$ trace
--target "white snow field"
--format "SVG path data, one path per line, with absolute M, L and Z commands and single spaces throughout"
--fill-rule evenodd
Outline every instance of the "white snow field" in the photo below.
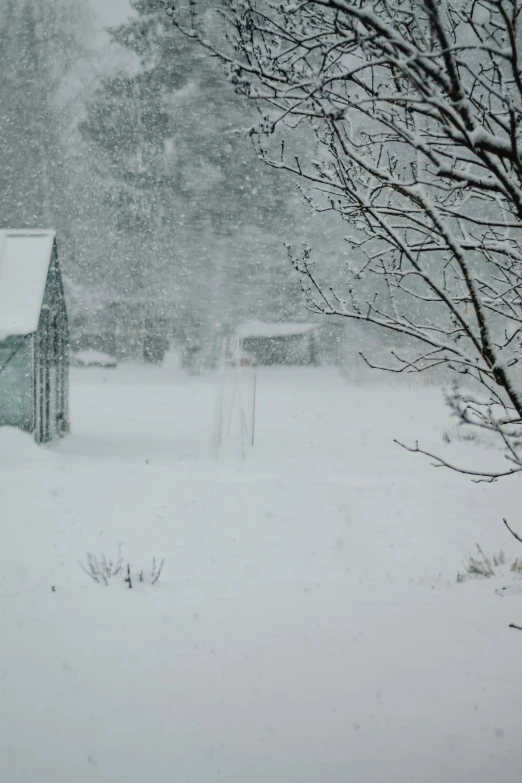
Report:
M 217 458 L 211 447 L 218 377 L 187 378 L 171 359 L 161 368 L 76 369 L 72 373 L 72 433 L 60 445 L 38 448 L 29 437 L 11 429 L 0 430 L 0 782 L 5 783 L 449 783 L 457 781 L 518 783 L 522 778 L 522 633 L 507 626 L 522 621 L 522 596 L 515 590 L 501 598 L 494 590 L 517 581 L 511 576 L 455 583 L 464 558 L 478 541 L 486 552 L 522 553 L 501 522 L 504 515 L 522 532 L 519 478 L 478 485 L 397 447 L 393 437 L 443 451 L 451 459 L 489 466 L 499 457 L 468 445 L 446 446 L 441 438 L 449 420 L 439 389 L 348 384 L 334 368 L 258 370 L 255 444 L 241 460 L 239 446 L 229 434 Z M 115 578 L 107 588 L 92 581 L 78 566 L 86 554 L 116 556 L 119 547 L 133 566 L 148 568 L 154 555 L 166 561 L 157 585 L 135 584 L 132 590 Z

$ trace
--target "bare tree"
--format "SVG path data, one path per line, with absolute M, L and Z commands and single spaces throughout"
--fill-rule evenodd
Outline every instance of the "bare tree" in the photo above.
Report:
M 403 338 L 404 350 L 393 351 L 392 371 L 409 373 L 444 367 L 459 381 L 448 401 L 460 420 L 497 436 L 510 463 L 505 470 L 480 475 L 491 480 L 522 471 L 522 392 L 520 366 L 522 328 L 522 25 L 520 0 L 279 0 L 222 0 L 218 7 L 228 44 L 208 33 L 198 14 L 198 0 L 190 0 L 188 14 L 169 7 L 173 22 L 222 61 L 236 90 L 259 105 L 263 119 L 251 132 L 260 155 L 273 166 L 291 172 L 311 185 L 317 209 L 334 211 L 349 227 L 350 258 L 341 288 L 334 287 L 307 250 L 293 261 L 302 278 L 310 307 L 318 313 L 372 323 Z M 295 129 L 310 127 L 319 143 L 316 156 L 289 149 L 305 137 Z M 285 127 L 286 145 L 279 142 L 278 131 Z M 461 391 L 461 381 L 468 381 L 468 392 Z

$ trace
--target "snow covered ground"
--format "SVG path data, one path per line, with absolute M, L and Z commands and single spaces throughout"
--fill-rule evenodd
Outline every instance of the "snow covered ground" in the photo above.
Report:
M 211 449 L 218 379 L 184 377 L 171 361 L 161 368 L 76 369 L 72 373 L 72 434 L 58 446 L 38 449 L 26 435 L 5 428 L 0 433 L 0 780 L 6 783 L 347 783 L 519 782 L 522 776 L 522 681 L 520 677 L 522 633 L 508 628 L 509 622 L 522 622 L 522 595 L 501 597 L 494 592 L 511 578 L 455 583 L 464 558 L 478 541 L 485 550 L 520 554 L 500 520 L 505 515 L 521 530 L 520 483 L 516 477 L 494 485 L 475 485 L 395 446 L 393 437 L 441 450 L 456 459 L 491 465 L 494 454 L 442 443 L 447 417 L 438 389 L 350 385 L 333 369 L 267 370 L 257 373 L 256 443 L 243 460 L 231 434 L 217 458 Z M 104 588 L 88 578 L 77 564 L 87 552 L 115 556 L 121 543 L 124 558 L 138 567 L 148 567 L 153 556 L 166 559 L 159 584 L 127 589 L 121 581 Z

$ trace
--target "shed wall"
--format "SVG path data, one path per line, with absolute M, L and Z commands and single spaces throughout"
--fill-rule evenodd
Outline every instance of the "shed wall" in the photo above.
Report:
M 10 338 L 0 343 L 0 426 L 6 425 L 18 427 L 23 430 L 30 432 L 33 430 L 33 412 L 34 388 L 33 365 L 33 336 Z

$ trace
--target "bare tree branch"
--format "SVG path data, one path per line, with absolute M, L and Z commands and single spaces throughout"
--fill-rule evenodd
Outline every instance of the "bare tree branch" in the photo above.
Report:
M 440 465 L 489 482 L 522 471 L 522 233 L 522 18 L 517 0 L 375 0 L 371 3 L 358 0 L 222 0 L 209 17 L 207 0 L 186 0 L 187 5 L 167 9 L 175 25 L 221 62 L 234 89 L 259 107 L 261 121 L 249 130 L 259 154 L 266 164 L 291 174 L 309 187 L 307 199 L 318 211 L 334 213 L 348 228 L 349 261 L 334 273 L 326 258 L 316 264 L 309 249 L 297 257 L 289 252 L 312 312 L 373 325 L 395 337 L 393 373 L 447 370 L 460 382 L 448 399 L 452 413 L 464 427 L 475 427 L 494 437 L 513 467 L 497 472 L 465 470 L 417 447 L 409 450 L 426 454 Z M 362 356 L 371 367 L 382 364 Z
M 433 467 L 445 467 L 452 470 L 466 475 L 475 476 L 482 480 L 492 482 L 500 478 L 516 474 L 522 472 L 522 467 L 510 469 L 506 471 L 493 472 L 477 471 L 464 468 L 448 462 L 439 456 L 420 448 L 417 443 L 415 447 L 408 446 L 395 439 L 393 441 L 409 452 L 422 454 L 434 460 Z
M 505 518 L 503 518 L 503 521 L 508 530 L 515 539 L 521 543 L 522 543 L 522 537 L 519 536 L 510 526 Z

